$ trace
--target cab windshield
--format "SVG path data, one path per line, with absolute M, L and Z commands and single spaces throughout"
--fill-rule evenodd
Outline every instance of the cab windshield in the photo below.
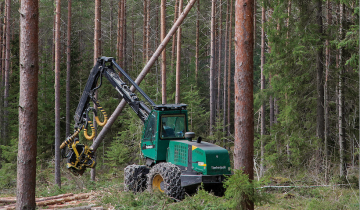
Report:
M 161 131 L 160 135 L 161 139 L 181 138 L 184 138 L 184 135 L 186 131 L 185 119 L 185 115 L 162 115 L 161 120 Z

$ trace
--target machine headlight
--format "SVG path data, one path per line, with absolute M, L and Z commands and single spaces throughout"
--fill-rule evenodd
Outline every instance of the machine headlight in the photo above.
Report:
M 205 168 L 206 164 L 203 162 L 198 162 L 199 167 L 200 166 L 204 166 Z

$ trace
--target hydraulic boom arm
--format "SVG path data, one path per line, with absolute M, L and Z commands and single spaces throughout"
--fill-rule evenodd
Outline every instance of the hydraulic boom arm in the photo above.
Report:
M 62 149 L 63 157 L 68 159 L 67 167 L 77 174 L 82 174 L 87 167 L 95 167 L 95 157 L 92 149 L 79 143 L 78 135 L 83 128 L 84 130 L 84 135 L 86 139 L 91 140 L 95 137 L 95 130 L 92 124 L 92 119 L 89 118 L 89 112 L 93 111 L 97 124 L 100 126 L 104 126 L 107 121 L 107 115 L 95 97 L 95 91 L 101 87 L 102 83 L 102 77 L 104 76 L 110 82 L 132 109 L 144 123 L 151 111 L 151 109 L 143 102 L 139 100 L 135 93 L 131 92 L 129 86 L 123 81 L 115 70 L 116 69 L 127 79 L 130 84 L 134 86 L 145 99 L 149 102 L 151 106 L 156 105 L 115 61 L 112 57 L 102 57 L 98 59 L 96 64 L 91 71 L 84 90 L 76 110 L 74 118 L 75 122 L 74 128 L 75 130 L 74 134 L 70 136 L 61 144 L 60 149 Z M 96 109 L 90 106 L 90 101 L 94 102 L 98 108 L 104 115 L 104 120 L 102 123 L 98 118 Z M 91 127 L 92 133 L 91 137 L 87 133 L 87 128 L 88 124 Z M 67 145 L 70 151 L 65 155 L 65 149 Z

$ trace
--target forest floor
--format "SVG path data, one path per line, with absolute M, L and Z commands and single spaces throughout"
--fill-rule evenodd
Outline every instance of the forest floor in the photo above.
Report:
M 65 173 L 62 180 L 62 188 L 60 189 L 48 179 L 44 180 L 40 173 L 38 176 L 36 194 L 38 198 L 67 195 L 74 194 L 70 196 L 80 196 L 76 199 L 68 199 L 68 201 L 39 206 L 38 209 L 91 209 L 95 210 L 104 209 L 229 209 L 229 198 L 216 196 L 203 190 L 199 190 L 195 195 L 187 196 L 184 200 L 177 202 L 161 193 L 152 193 L 146 192 L 135 194 L 123 191 L 124 188 L 122 174 L 115 174 L 99 176 L 99 180 L 95 182 L 90 181 L 88 176 L 76 177 L 69 174 Z M 333 187 L 305 187 L 294 188 L 275 188 L 265 190 L 269 196 L 270 203 L 256 204 L 255 209 L 259 209 L 263 210 L 268 209 L 320 209 L 359 209 L 359 191 L 357 187 L 331 186 Z M 16 188 L 9 188 L 7 189 L 0 189 L 0 200 L 6 198 L 11 198 L 15 199 Z M 9 203 L 5 204 L 0 202 L 0 209 L 6 209 L 4 205 L 13 205 Z M 13 209 L 13 206 L 11 206 L 7 209 Z

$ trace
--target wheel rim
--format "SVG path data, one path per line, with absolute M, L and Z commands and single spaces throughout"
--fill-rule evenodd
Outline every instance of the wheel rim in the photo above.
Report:
M 158 174 L 156 175 L 155 175 L 152 182 L 152 186 L 154 190 L 156 189 L 160 191 L 160 192 L 164 192 L 163 183 L 164 185 L 163 181 L 164 183 L 162 176 Z

